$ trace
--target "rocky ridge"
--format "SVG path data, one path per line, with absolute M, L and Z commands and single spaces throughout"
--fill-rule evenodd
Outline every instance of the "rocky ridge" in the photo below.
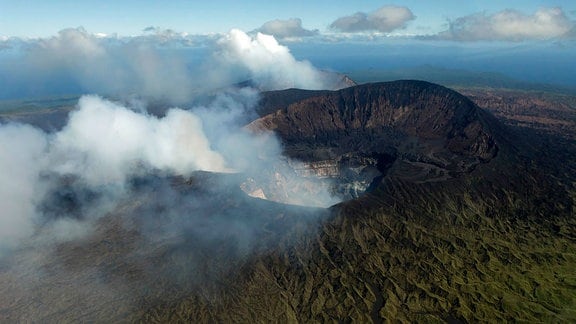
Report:
M 248 128 L 256 132 L 273 131 L 281 138 L 287 156 L 301 163 L 290 162 L 286 177 L 313 177 L 329 183 L 333 194 L 344 200 L 355 198 L 370 188 L 374 188 L 386 175 L 422 183 L 448 180 L 470 172 L 479 164 L 488 162 L 496 156 L 500 148 L 499 139 L 503 137 L 498 121 L 467 98 L 452 90 L 423 81 L 396 81 L 362 85 L 335 91 L 309 91 L 293 89 L 264 93 L 260 108 L 261 113 L 274 111 L 249 124 Z M 254 179 L 254 183 L 265 183 L 270 176 L 269 170 L 262 179 Z M 261 185 L 263 193 L 274 191 L 273 185 Z

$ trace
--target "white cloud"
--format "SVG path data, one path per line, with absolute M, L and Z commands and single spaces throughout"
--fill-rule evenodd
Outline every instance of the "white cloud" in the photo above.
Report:
M 399 29 L 405 28 L 408 22 L 415 19 L 415 17 L 409 8 L 401 6 L 384 6 L 370 13 L 359 12 L 352 15 L 339 18 L 334 21 L 330 26 L 331 29 L 343 32 L 360 32 L 369 31 L 390 32 Z
M 512 41 L 531 40 L 539 40 L 557 38 L 568 36 L 570 30 L 574 28 L 575 23 L 569 19 L 564 11 L 560 8 L 542 8 L 530 15 L 525 14 L 516 10 L 510 9 L 505 10 L 489 15 L 485 13 L 479 13 L 459 18 L 449 23 L 449 29 L 438 34 L 439 38 L 449 39 L 463 41 L 498 40 Z
M 270 35 L 272 35 L 277 38 L 294 38 L 314 36 L 318 34 L 318 30 L 309 30 L 302 27 L 302 23 L 301 19 L 297 18 L 291 18 L 293 19 L 282 20 L 278 19 L 266 22 L 259 28 L 255 31 Z
M 169 98 L 175 102 L 183 101 L 189 98 L 193 81 L 187 70 L 185 62 L 179 57 L 162 53 L 151 45 L 136 41 L 132 42 L 111 38 L 103 38 L 80 29 L 63 29 L 57 36 L 45 39 L 27 41 L 25 46 L 21 46 L 20 53 L 0 64 L 0 76 L 11 80 L 15 92 L 23 97 L 50 95 L 88 93 L 96 93 L 109 95 L 134 94 L 158 98 Z M 11 89 L 3 89 L 6 93 Z
M 258 33 L 254 38 L 239 30 L 235 29 L 218 41 L 219 49 L 215 55 L 214 68 L 210 69 L 212 77 L 217 79 L 223 77 L 227 80 L 234 80 L 241 81 L 250 80 L 261 88 L 266 90 L 292 88 L 317 89 L 325 89 L 322 74 L 307 61 L 299 61 L 294 58 L 287 47 L 279 44 L 273 36 Z

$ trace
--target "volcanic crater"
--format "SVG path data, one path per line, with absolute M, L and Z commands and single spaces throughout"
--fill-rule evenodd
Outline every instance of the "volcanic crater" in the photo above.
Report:
M 404 80 L 360 85 L 336 91 L 313 91 L 293 89 L 265 92 L 258 108 L 260 118 L 250 123 L 247 128 L 254 132 L 274 132 L 281 139 L 286 160 L 271 165 L 242 184 L 242 189 L 252 196 L 285 203 L 321 205 L 356 198 L 377 188 L 385 178 L 396 178 L 415 183 L 439 182 L 457 178 L 470 173 L 480 164 L 487 163 L 497 156 L 505 137 L 498 121 L 489 113 L 483 110 L 463 95 L 442 86 L 422 81 Z M 322 201 L 306 201 L 301 192 L 309 192 L 304 197 L 314 197 L 320 188 L 327 189 L 333 198 Z

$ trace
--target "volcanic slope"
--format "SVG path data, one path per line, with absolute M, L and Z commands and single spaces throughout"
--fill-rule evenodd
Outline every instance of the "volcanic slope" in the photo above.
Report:
M 489 178 L 495 181 L 511 178 L 524 167 L 535 153 L 534 149 L 523 143 L 516 132 L 504 126 L 489 113 L 481 109 L 466 97 L 444 87 L 421 81 L 399 81 L 384 83 L 363 85 L 332 92 L 307 91 L 294 89 L 264 94 L 260 111 L 273 111 L 275 106 L 280 108 L 251 123 L 248 127 L 257 131 L 274 131 L 283 141 L 285 154 L 303 162 L 301 168 L 307 168 L 310 174 L 327 175 L 349 183 L 364 182 L 364 189 L 375 189 L 381 181 L 397 180 L 412 183 L 459 183 L 468 178 Z
M 333 92 L 319 92 L 304 97 L 296 89 L 276 94 L 278 107 L 262 107 L 270 113 L 247 126 L 254 131 L 276 131 L 288 156 L 302 160 L 303 176 L 326 175 L 336 178 L 371 179 L 365 193 L 327 209 L 289 206 L 243 196 L 239 188 L 244 176 L 196 173 L 189 179 L 142 181 L 128 200 L 98 222 L 95 234 L 80 241 L 58 245 L 40 274 L 0 269 L 0 319 L 11 321 L 59 322 L 72 319 L 87 321 L 109 318 L 114 321 L 169 322 L 482 322 L 522 321 L 531 322 L 576 322 L 576 224 L 573 206 L 576 195 L 570 186 L 576 179 L 572 174 L 549 172 L 568 163 L 549 159 L 535 136 L 527 144 L 521 131 L 504 125 L 462 95 L 441 86 L 419 81 L 401 81 L 357 86 Z M 26 275 L 37 281 L 17 281 L 17 277 Z M 569 174 L 569 179 L 557 179 L 551 174 Z M 330 174 L 319 169 L 332 164 Z M 25 254 L 15 254 L 16 261 L 24 258 Z M 163 200 L 158 194 L 170 192 Z
M 273 112 L 252 123 L 251 128 L 272 130 L 280 136 L 286 145 L 287 154 L 298 156 L 297 145 L 309 145 L 313 152 L 303 153 L 303 158 L 312 158 L 316 149 L 331 148 L 336 154 L 350 151 L 363 151 L 393 149 L 402 151 L 404 146 L 418 142 L 428 142 L 442 151 L 449 151 L 457 155 L 474 157 L 483 160 L 489 160 L 495 156 L 498 149 L 494 142 L 495 137 L 505 137 L 499 123 L 489 114 L 480 109 L 469 99 L 447 88 L 421 81 L 399 81 L 384 83 L 363 85 L 336 91 L 311 91 L 292 89 L 265 94 L 260 112 Z
M 291 322 L 381 322 L 388 320 L 435 322 L 514 321 L 576 321 L 576 276 L 572 270 L 576 263 L 576 224 L 573 206 L 575 194 L 567 184 L 576 178 L 560 181 L 548 171 L 562 167 L 563 161 L 542 160 L 544 147 L 534 137 L 529 144 L 520 130 L 507 127 L 462 95 L 441 86 L 419 81 L 394 82 L 363 85 L 334 92 L 303 93 L 294 89 L 273 94 L 280 109 L 252 123 L 249 128 L 259 131 L 273 130 L 280 136 L 289 155 L 301 159 L 311 169 L 325 164 L 313 162 L 334 160 L 340 171 L 350 167 L 350 159 L 355 159 L 355 170 L 375 164 L 379 172 L 365 194 L 330 208 L 331 216 L 322 220 L 319 229 L 305 235 L 296 235 L 297 244 L 286 244 L 287 237 L 294 238 L 294 229 L 286 228 L 286 236 L 279 237 L 277 247 L 250 258 L 232 289 L 216 302 L 204 300 L 194 293 L 173 304 L 158 306 L 144 315 L 147 320 L 199 319 L 203 321 L 259 321 L 275 320 Z M 275 109 L 261 106 L 262 111 Z

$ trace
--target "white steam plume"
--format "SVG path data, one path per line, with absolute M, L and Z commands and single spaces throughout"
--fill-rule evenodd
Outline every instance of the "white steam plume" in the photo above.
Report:
M 80 218 L 99 216 L 113 209 L 116 201 L 121 198 L 125 181 L 131 177 L 157 172 L 170 175 L 188 175 L 195 170 L 216 171 L 227 171 L 224 158 L 213 150 L 203 131 L 202 121 L 193 113 L 179 109 L 170 109 L 163 119 L 137 112 L 120 105 L 95 96 L 85 96 L 80 99 L 77 110 L 71 113 L 68 123 L 61 131 L 54 134 L 47 134 L 28 125 L 14 124 L 0 125 L 0 205 L 2 209 L 0 216 L 0 255 L 19 245 L 20 241 L 30 237 L 38 226 L 44 226 L 51 217 L 65 217 L 66 210 L 57 209 L 43 216 L 45 200 L 51 198 L 46 196 L 52 189 L 57 191 L 68 182 L 57 180 L 67 178 L 76 179 L 89 191 L 97 193 L 100 198 L 96 211 L 88 210 L 79 205 Z M 74 228 L 75 224 L 60 219 L 58 227 Z M 71 192 L 78 200 L 84 194 Z M 63 235 L 73 237 L 73 232 Z M 55 233 L 62 228 L 53 228 Z M 78 204 L 86 203 L 80 200 Z
M 238 175 L 221 176 L 198 173 L 190 183 L 184 180 L 195 170 L 226 172 L 230 170 L 261 174 L 279 172 L 275 165 L 286 161 L 277 138 L 269 134 L 251 134 L 241 127 L 256 116 L 254 109 L 258 96 L 255 89 L 228 89 L 231 83 L 249 79 L 259 88 L 275 89 L 290 86 L 313 88 L 323 87 L 317 71 L 308 63 L 295 60 L 286 47 L 280 45 L 270 36 L 259 35 L 253 39 L 239 31 L 233 31 L 212 47 L 217 51 L 206 64 L 206 74 L 191 75 L 189 62 L 169 59 L 171 54 L 128 40 L 111 40 L 94 36 L 80 29 L 63 31 L 55 38 L 31 42 L 25 55 L 15 56 L 8 62 L 0 61 L 0 78 L 12 80 L 0 94 L 37 95 L 52 94 L 56 96 L 70 90 L 119 96 L 132 95 L 165 99 L 170 103 L 184 101 L 206 89 L 211 90 L 205 97 L 212 100 L 209 104 L 189 110 L 172 108 L 160 117 L 149 114 L 140 106 L 127 106 L 92 95 L 82 97 L 63 129 L 46 133 L 28 126 L 12 124 L 0 126 L 0 279 L 7 283 L 2 287 L 0 312 L 17 321 L 38 321 L 55 320 L 54 314 L 68 314 L 81 308 L 88 321 L 110 305 L 130 304 L 136 295 L 148 293 L 141 283 L 123 279 L 123 261 L 145 271 L 155 258 L 143 258 L 161 251 L 185 251 L 186 272 L 181 271 L 180 259 L 169 257 L 159 286 L 167 280 L 180 284 L 199 281 L 219 274 L 196 264 L 196 256 L 213 255 L 207 260 L 217 269 L 229 265 L 229 255 L 245 256 L 273 239 L 266 225 L 275 220 L 273 204 L 256 204 L 240 191 Z M 317 220 L 317 210 L 295 214 L 298 223 Z M 157 265 L 153 265 L 144 283 L 158 279 Z M 225 93 L 215 94 L 219 86 L 228 88 Z M 127 289 L 115 294 L 115 290 L 125 284 Z M 290 220 L 281 220 L 277 226 L 283 226 Z M 268 238 L 259 242 L 264 231 Z M 44 94 L 36 91 L 46 86 Z
M 76 178 L 91 191 L 97 190 L 112 205 L 117 200 L 124 182 L 130 177 L 156 172 L 174 175 L 188 175 L 195 170 L 216 171 L 227 171 L 223 157 L 212 149 L 203 132 L 201 120 L 191 112 L 178 109 L 170 109 L 164 118 L 159 118 L 135 111 L 95 96 L 85 96 L 80 99 L 77 110 L 72 113 L 68 123 L 61 132 L 49 135 L 28 125 L 14 124 L 0 125 L 0 205 L 2 209 L 0 215 L 0 254 L 18 245 L 19 241 L 28 238 L 34 233 L 36 226 L 41 226 L 47 221 L 42 213 L 42 204 L 49 190 L 56 190 L 63 185 L 54 175 Z M 98 209 L 104 212 L 112 208 L 104 208 L 102 201 Z M 100 216 L 97 211 L 89 213 Z M 61 217 L 66 215 L 50 215 L 56 217 Z M 64 212 L 57 209 L 56 213 Z
M 273 36 L 258 33 L 254 38 L 241 31 L 234 28 L 230 33 L 218 41 L 219 49 L 215 54 L 212 71 L 210 75 L 214 83 L 223 82 L 218 79 L 242 81 L 249 80 L 261 89 L 269 90 L 291 88 L 316 89 L 324 89 L 328 88 L 323 79 L 322 74 L 307 61 L 299 61 L 294 58 L 287 47 L 279 44 Z
M 68 125 L 55 136 L 53 151 L 58 173 L 80 175 L 91 184 L 102 184 L 122 181 L 128 176 L 138 174 L 143 167 L 167 171 L 174 174 L 186 175 L 195 170 L 218 171 L 225 171 L 225 164 L 222 157 L 211 149 L 208 141 L 203 132 L 202 123 L 197 116 L 187 111 L 176 109 L 169 110 L 164 118 L 159 118 L 135 112 L 119 105 L 94 96 L 84 96 L 79 103 L 79 110 L 72 113 Z
M 33 232 L 33 226 L 37 216 L 35 206 L 42 193 L 41 184 L 39 180 L 40 174 L 44 166 L 44 158 L 47 147 L 47 141 L 43 133 L 29 126 L 21 125 L 0 125 L 0 204 L 1 208 L 0 215 L 0 257 L 4 251 L 17 245 L 20 240 L 30 236 Z
M 125 197 L 127 180 L 152 174 L 186 176 L 197 170 L 218 172 L 243 171 L 247 176 L 268 174 L 270 179 L 281 174 L 289 179 L 291 203 L 313 204 L 317 206 L 328 205 L 339 201 L 328 193 L 329 187 L 325 186 L 311 191 L 316 194 L 299 194 L 296 188 L 309 188 L 315 184 L 308 182 L 300 186 L 298 177 L 292 176 L 293 170 L 286 168 L 287 158 L 282 156 L 281 144 L 273 134 L 252 134 L 242 128 L 243 116 L 249 113 L 256 101 L 255 90 L 242 89 L 218 95 L 211 105 L 190 111 L 175 108 L 168 110 L 164 117 L 156 117 L 95 96 L 85 96 L 80 99 L 77 109 L 71 113 L 67 125 L 58 133 L 48 134 L 28 126 L 10 125 L 0 127 L 0 178 L 2 182 L 0 189 L 0 202 L 4 209 L 0 221 L 0 250 L 17 246 L 17 241 L 31 236 L 37 226 L 43 226 L 53 218 L 67 217 L 67 206 L 50 206 L 62 198 L 61 187 L 72 196 L 63 200 L 73 204 L 71 213 L 80 219 L 94 219 L 114 209 L 117 202 Z M 61 227 L 74 228 L 78 224 L 59 220 Z M 52 232 L 67 231 L 56 227 Z M 75 237 L 72 233 L 60 236 Z

